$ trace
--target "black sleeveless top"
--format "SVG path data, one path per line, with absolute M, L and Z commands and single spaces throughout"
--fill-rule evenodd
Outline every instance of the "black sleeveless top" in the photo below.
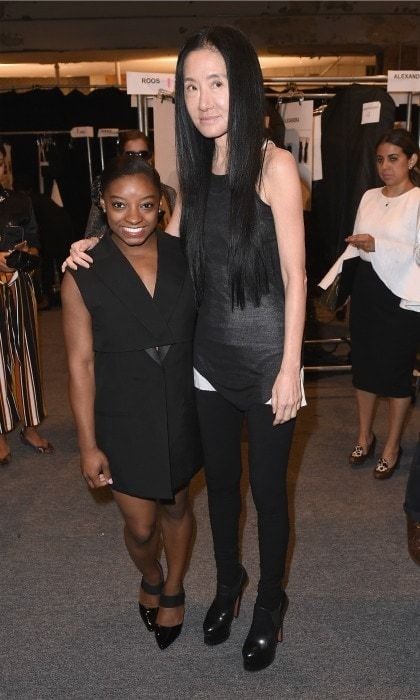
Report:
M 203 300 L 199 308 L 194 347 L 194 365 L 198 372 L 208 380 L 217 391 L 241 410 L 246 410 L 255 403 L 264 404 L 270 399 L 273 383 L 279 371 L 283 353 L 284 333 L 284 293 L 274 221 L 271 210 L 257 195 L 257 222 L 263 243 L 262 252 L 269 280 L 269 292 L 262 297 L 260 306 L 256 307 L 248 298 L 244 310 L 236 307 L 232 310 L 227 264 L 228 256 L 230 195 L 227 175 L 212 175 L 205 219 L 205 286 Z

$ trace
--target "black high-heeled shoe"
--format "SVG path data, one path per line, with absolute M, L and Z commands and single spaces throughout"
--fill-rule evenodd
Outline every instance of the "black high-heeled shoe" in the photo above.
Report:
M 238 617 L 243 593 L 245 587 L 248 582 L 247 571 L 240 565 L 240 574 L 238 579 L 234 586 L 230 587 L 223 585 L 218 586 L 216 595 L 206 615 L 203 625 L 205 643 L 212 646 L 222 643 L 227 640 L 230 634 L 231 626 L 234 617 Z
M 163 626 L 155 623 L 154 628 L 156 641 L 160 649 L 164 650 L 174 642 L 180 634 L 183 625 L 183 621 L 179 624 L 174 626 Z M 162 594 L 160 598 L 160 606 L 168 608 L 176 607 L 185 604 L 185 591 L 182 589 L 177 595 L 168 595 Z
M 147 607 L 139 602 L 139 613 L 148 631 L 152 632 L 155 628 L 155 623 L 159 607 Z M 164 583 L 164 576 L 160 561 L 155 561 L 160 571 L 161 579 L 160 584 L 149 584 L 143 577 L 140 586 L 145 592 L 151 595 L 160 596 Z
M 277 643 L 282 641 L 283 635 L 283 621 L 288 605 L 288 599 L 285 592 L 281 604 L 276 610 L 272 611 L 266 609 L 259 605 L 255 604 L 252 624 L 249 632 L 242 649 L 242 653 L 245 671 L 258 671 L 267 667 L 274 661 Z

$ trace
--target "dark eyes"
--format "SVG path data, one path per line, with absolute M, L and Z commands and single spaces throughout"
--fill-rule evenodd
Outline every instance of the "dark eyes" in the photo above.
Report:
M 391 162 L 397 162 L 399 157 L 397 155 L 393 155 L 388 158 Z M 383 164 L 385 159 L 381 156 L 377 157 L 376 158 L 376 163 L 379 164 Z
M 153 202 L 146 202 L 140 205 L 140 209 L 150 210 L 154 208 L 155 208 L 156 204 Z M 120 210 L 126 207 L 126 203 L 119 201 L 115 201 L 110 205 L 115 209 Z

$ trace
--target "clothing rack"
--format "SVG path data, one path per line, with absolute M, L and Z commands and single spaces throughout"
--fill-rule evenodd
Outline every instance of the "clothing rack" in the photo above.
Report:
M 315 76 L 301 77 L 293 76 L 269 77 L 264 80 L 264 87 L 270 87 L 307 85 L 320 88 L 312 93 L 304 93 L 303 99 L 319 99 L 328 100 L 334 98 L 334 93 L 319 92 L 328 87 L 338 87 L 347 86 L 355 83 L 368 85 L 387 86 L 387 75 L 377 75 L 375 76 L 342 76 L 335 77 Z M 0 88 L 0 92 L 14 91 L 19 92 L 26 92 L 33 89 L 50 90 L 54 88 L 74 90 L 92 90 L 112 88 L 125 90 L 120 84 L 102 85 L 39 85 L 35 84 L 29 87 L 9 86 L 5 88 Z M 147 109 L 148 103 L 154 97 L 138 95 L 137 100 L 138 128 L 149 135 L 149 127 Z M 412 103 L 413 95 L 420 94 L 420 92 L 407 92 L 407 129 L 410 130 L 412 118 Z M 282 96 L 274 93 L 266 93 L 266 98 L 277 99 Z M 172 93 L 166 93 L 163 99 L 173 99 Z
M 297 85 L 321 86 L 320 88 L 349 86 L 355 83 L 383 87 L 387 85 L 387 75 L 378 75 L 375 76 L 333 77 L 329 79 L 322 76 L 296 77 L 277 77 L 267 78 L 263 81 L 265 87 L 275 86 L 276 87 L 283 85 L 297 91 Z M 407 92 L 407 115 L 406 120 L 407 130 L 411 130 L 412 120 L 412 113 L 413 95 L 420 94 L 417 90 L 416 92 Z M 328 100 L 335 96 L 335 93 L 321 93 L 316 91 L 313 93 L 301 93 L 304 99 L 319 99 Z M 282 93 L 278 94 L 268 93 L 266 97 L 278 100 L 282 98 Z
M 71 131 L 67 130 L 38 130 L 36 131 L 0 131 L 0 136 L 23 136 L 30 135 L 40 137 L 46 137 L 56 135 L 61 135 L 66 134 L 71 136 Z M 85 138 L 90 181 L 92 183 L 93 176 L 92 169 L 91 146 L 90 141 L 90 137 L 81 137 Z M 39 184 L 41 194 L 43 191 L 43 184 L 41 168 L 41 151 L 39 143 L 37 139 L 38 151 Z

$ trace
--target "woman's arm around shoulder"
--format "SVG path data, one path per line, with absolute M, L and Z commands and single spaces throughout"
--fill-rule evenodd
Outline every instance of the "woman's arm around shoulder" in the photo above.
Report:
M 94 374 L 94 356 L 91 317 L 83 301 L 82 297 L 74 279 L 70 273 L 66 271 L 61 286 L 63 329 L 69 369 L 69 398 L 76 424 L 81 458 L 81 471 L 90 488 L 97 488 L 112 483 L 108 462 L 104 453 L 98 448 L 95 437 L 94 414 L 95 383 Z
M 274 220 L 280 260 L 281 274 L 285 291 L 285 331 L 283 356 L 279 372 L 272 389 L 272 406 L 274 415 L 274 424 L 282 423 L 295 417 L 301 404 L 302 397 L 300 376 L 302 344 L 306 305 L 306 283 L 304 230 L 301 187 L 299 175 L 293 156 L 287 151 L 269 144 L 265 158 L 260 196 L 271 208 Z

